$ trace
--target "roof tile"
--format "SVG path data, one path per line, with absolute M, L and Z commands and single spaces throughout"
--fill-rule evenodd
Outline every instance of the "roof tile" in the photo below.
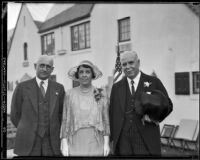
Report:
M 63 25 L 68 24 L 74 22 L 83 18 L 89 17 L 91 12 L 94 5 L 95 4 L 77 4 L 73 6 L 62 12 L 54 17 L 50 19 L 49 19 L 43 23 L 40 27 L 39 33 L 41 33 L 57 27 Z

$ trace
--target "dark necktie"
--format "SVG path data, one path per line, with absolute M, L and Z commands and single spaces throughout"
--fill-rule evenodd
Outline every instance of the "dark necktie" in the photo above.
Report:
M 132 95 L 133 97 L 135 93 L 134 82 L 135 81 L 131 80 L 131 85 Z
M 43 86 L 44 82 L 45 81 L 41 81 L 40 84 L 40 89 L 42 93 L 43 97 L 45 97 L 45 90 Z

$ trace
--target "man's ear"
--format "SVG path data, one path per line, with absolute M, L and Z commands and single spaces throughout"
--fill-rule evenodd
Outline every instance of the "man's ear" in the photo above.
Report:
M 53 66 L 52 69 L 51 74 L 53 72 L 54 68 Z

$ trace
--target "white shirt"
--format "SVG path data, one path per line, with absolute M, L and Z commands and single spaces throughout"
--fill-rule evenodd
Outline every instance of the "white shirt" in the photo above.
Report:
M 46 93 L 48 85 L 48 79 L 44 80 L 38 79 L 40 78 L 36 77 L 36 80 L 39 87 L 40 89 L 40 85 L 41 81 L 45 82 L 43 84 L 43 85 L 45 92 Z
M 139 72 L 135 78 L 133 79 L 134 83 L 134 86 L 136 92 L 138 86 L 141 75 L 141 74 L 140 70 Z M 128 82 L 130 91 L 132 95 L 132 92 L 131 85 L 132 87 L 131 83 L 131 79 L 127 77 Z

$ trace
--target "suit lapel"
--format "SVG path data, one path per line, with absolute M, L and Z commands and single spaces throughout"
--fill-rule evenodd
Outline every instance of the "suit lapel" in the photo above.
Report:
M 59 92 L 56 90 L 56 86 L 54 82 L 53 84 L 53 82 L 49 80 L 49 85 L 48 85 L 50 92 L 50 105 L 49 103 L 50 109 L 50 118 L 52 115 L 53 111 L 55 107 L 55 105 L 57 98 Z
M 124 113 L 126 104 L 126 87 L 127 79 L 125 78 L 123 78 L 120 84 L 119 88 L 119 92 L 118 92 L 120 96 L 119 97 L 120 101 L 120 105 L 123 113 Z
M 34 109 L 36 112 L 37 114 L 38 112 L 38 103 L 37 88 L 38 87 L 37 84 L 36 79 L 35 78 L 31 80 L 30 83 L 30 85 L 29 83 L 27 87 L 28 89 L 28 93 L 29 97 Z

